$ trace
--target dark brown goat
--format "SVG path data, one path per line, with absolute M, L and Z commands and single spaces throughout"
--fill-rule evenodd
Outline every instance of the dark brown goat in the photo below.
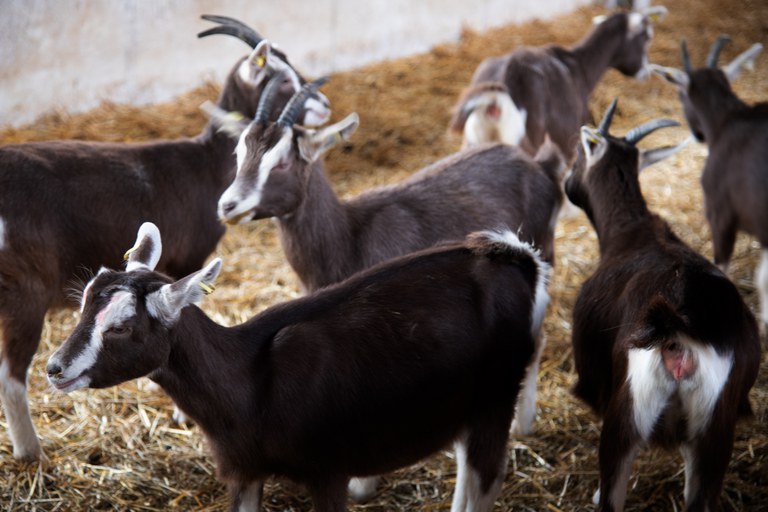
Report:
M 664 7 L 654 7 L 644 13 L 636 12 L 617 13 L 607 18 L 601 17 L 594 28 L 586 38 L 569 49 L 558 46 L 534 47 L 521 47 L 504 56 L 487 58 L 477 67 L 469 87 L 457 104 L 450 126 L 451 131 L 463 134 L 465 146 L 489 142 L 502 142 L 522 147 L 533 155 L 543 143 L 547 134 L 570 161 L 577 143 L 579 126 L 591 121 L 588 106 L 589 96 L 602 76 L 611 67 L 626 75 L 644 78 L 647 74 L 647 49 L 652 37 L 652 23 L 667 13 Z
M 585 210 L 598 235 L 601 255 L 599 266 L 582 287 L 573 311 L 573 351 L 579 379 L 573 391 L 604 419 L 599 446 L 600 487 L 594 499 L 602 512 L 623 510 L 632 462 L 642 446 L 650 442 L 666 447 L 680 447 L 685 463 L 685 498 L 687 511 L 714 511 L 731 454 L 737 417 L 751 412 L 748 393 L 756 379 L 760 361 L 760 342 L 755 320 L 733 284 L 718 268 L 684 244 L 661 218 L 649 212 L 640 189 L 638 173 L 649 157 L 659 157 L 658 151 L 643 153 L 639 164 L 636 141 L 665 123 L 644 124 L 621 139 L 608 135 L 612 108 L 597 131 L 584 127 L 581 135 L 582 143 L 571 175 L 566 181 L 566 192 L 573 203 Z
M 549 268 L 532 248 L 510 232 L 476 232 L 463 241 L 391 260 L 308 296 L 267 309 L 244 324 L 229 328 L 216 324 L 194 305 L 221 270 L 218 258 L 202 270 L 175 282 L 151 270 L 161 257 L 161 240 L 155 225 L 144 224 L 125 272 L 102 271 L 85 287 L 83 315 L 71 335 L 53 355 L 46 366 L 51 383 L 61 391 L 106 387 L 146 375 L 158 383 L 205 432 L 217 463 L 219 476 L 229 485 L 232 511 L 256 511 L 260 508 L 263 479 L 280 474 L 308 486 L 317 512 L 340 512 L 346 509 L 346 487 L 349 477 L 377 474 L 411 464 L 454 442 L 459 466 L 452 511 L 490 511 L 504 479 L 508 433 L 520 384 L 534 350 L 548 300 L 546 285 Z
M 756 283 L 761 303 L 761 321 L 768 325 L 768 103 L 763 102 L 752 106 L 745 104 L 731 89 L 730 82 L 736 78 L 743 67 L 750 66 L 762 49 L 762 44 L 755 44 L 722 69 L 716 68 L 720 51 L 729 38 L 722 35 L 712 47 L 705 67 L 694 70 L 691 66 L 686 46 L 683 42 L 684 70 L 653 66 L 653 71 L 677 86 L 685 115 L 693 135 L 700 141 L 708 143 L 709 153 L 701 178 L 705 201 L 705 210 L 713 241 L 715 263 L 727 272 L 738 230 L 757 238 L 762 248 L 762 258 L 756 273 Z
M 28 408 L 26 388 L 27 370 L 39 343 L 45 313 L 50 307 L 67 304 L 65 287 L 97 270 L 101 265 L 119 265 L 119 250 L 129 244 L 141 222 L 151 219 L 167 231 L 166 249 L 159 267 L 172 276 L 182 276 L 200 268 L 225 231 L 216 217 L 216 199 L 234 177 L 234 142 L 210 123 L 198 137 L 137 144 L 117 144 L 71 141 L 57 141 L 10 145 L 0 148 L 0 323 L 2 331 L 2 353 L 0 357 L 0 394 L 4 407 L 16 458 L 36 459 L 41 451 Z M 235 28 L 244 40 L 255 47 L 251 55 L 240 60 L 229 75 L 218 101 L 219 107 L 253 117 L 263 87 L 276 70 L 284 72 L 277 103 L 283 105 L 303 81 L 280 53 L 276 53 L 252 30 L 229 18 L 205 17 L 225 24 L 200 34 L 229 33 Z M 328 115 L 327 99 L 318 94 L 306 115 L 322 122 Z
M 236 178 L 219 200 L 219 216 L 227 222 L 246 222 L 252 219 L 276 218 L 284 254 L 308 292 L 342 280 L 376 263 L 450 240 L 461 240 L 470 232 L 486 229 L 509 228 L 516 230 L 521 239 L 538 247 L 547 263 L 553 260 L 555 223 L 563 198 L 560 184 L 565 162 L 554 145 L 545 146 L 535 160 L 517 148 L 500 144 L 474 148 L 448 157 L 420 171 L 398 184 L 371 190 L 349 200 L 339 200 L 327 180 L 321 158 L 323 153 L 351 134 L 357 128 L 358 118 L 354 113 L 335 125 L 315 131 L 294 125 L 289 107 L 301 104 L 299 99 L 290 102 L 278 121 L 273 123 L 255 121 L 241 137 L 238 147 L 238 169 Z M 545 343 L 541 340 L 529 371 L 513 429 L 516 434 L 529 433 L 535 416 L 536 384 L 539 361 Z M 373 484 L 354 481 L 353 497 L 363 500 L 372 492 Z

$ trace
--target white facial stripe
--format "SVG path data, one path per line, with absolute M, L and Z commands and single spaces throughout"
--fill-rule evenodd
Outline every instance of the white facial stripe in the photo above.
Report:
M 247 138 L 255 122 L 251 122 L 241 134 L 235 149 L 236 161 L 236 174 L 240 173 L 242 167 L 247 154 L 246 138 Z
M 632 12 L 628 14 L 628 32 L 627 36 L 630 37 L 634 35 L 642 29 L 645 17 L 642 13 L 636 12 Z
M 331 112 L 327 105 L 328 105 L 328 100 L 323 94 L 318 91 L 316 94 L 321 98 L 309 97 L 306 101 L 304 107 L 305 111 L 304 124 L 306 126 L 320 126 L 329 120 Z
M 83 291 L 81 299 L 80 312 L 82 313 L 86 302 L 88 293 L 91 287 L 98 276 L 104 273 L 110 272 L 110 270 L 105 267 L 101 267 L 95 276 L 88 282 Z
M 635 425 L 644 441 L 648 439 L 659 416 L 666 405 L 672 393 L 679 390 L 683 411 L 687 419 L 689 438 L 694 437 L 708 426 L 712 412 L 723 388 L 728 379 L 733 363 L 733 354 L 719 355 L 711 345 L 702 344 L 686 338 L 676 340 L 692 353 L 696 366 L 695 372 L 688 378 L 677 383 L 665 369 L 660 348 L 648 349 L 630 349 L 627 380 L 630 385 L 633 401 Z
M 96 321 L 91 333 L 90 340 L 84 348 L 66 367 L 63 372 L 64 378 L 74 379 L 92 366 L 96 361 L 103 342 L 103 333 L 108 329 L 122 323 L 136 314 L 135 297 L 130 291 L 118 291 L 112 295 L 110 302 L 96 316 Z
M 244 188 L 240 168 L 235 180 L 219 199 L 220 216 L 224 218 L 221 206 L 230 202 L 235 202 L 236 206 L 233 210 L 227 213 L 227 218 L 235 218 L 257 207 L 261 203 L 263 189 L 272 170 L 283 158 L 287 158 L 291 151 L 293 131 L 290 127 L 286 127 L 280 140 L 270 149 L 265 153 L 259 165 L 258 176 L 255 185 L 249 189 Z M 238 151 L 243 147 L 242 151 L 246 152 L 244 140 L 243 137 L 238 145 Z M 248 218 L 244 217 L 240 222 L 248 222 Z M 238 152 L 238 161 L 240 157 Z

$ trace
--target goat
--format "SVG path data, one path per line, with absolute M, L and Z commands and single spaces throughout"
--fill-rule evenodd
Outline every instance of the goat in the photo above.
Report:
M 351 475 L 376 474 L 414 463 L 455 441 L 459 467 L 452 511 L 491 510 L 504 478 L 508 433 L 520 384 L 534 349 L 548 300 L 546 285 L 550 268 L 529 245 L 521 242 L 511 231 L 473 233 L 464 240 L 393 259 L 315 293 L 268 309 L 241 325 L 228 328 L 215 323 L 193 304 L 208 290 L 222 265 L 218 258 L 199 271 L 175 282 L 152 270 L 161 258 L 162 244 L 156 226 L 143 224 L 124 272 L 103 270 L 85 286 L 82 317 L 70 336 L 51 357 L 46 367 L 51 384 L 61 391 L 112 386 L 146 375 L 159 384 L 205 433 L 217 463 L 219 477 L 229 485 L 232 510 L 259 510 L 263 479 L 275 473 L 308 486 L 317 512 L 345 511 L 347 481 Z
M 42 453 L 27 405 L 27 371 L 38 346 L 47 309 L 68 303 L 64 290 L 67 284 L 105 265 L 117 265 L 116 251 L 130 243 L 141 221 L 151 219 L 167 230 L 166 251 L 159 267 L 176 277 L 200 268 L 225 231 L 217 220 L 215 200 L 233 179 L 235 143 L 225 134 L 217 133 L 214 123 L 209 123 L 197 138 L 122 144 L 70 141 L 56 141 L 10 145 L 0 148 L 0 323 L 2 327 L 2 353 L 0 357 L 0 392 L 16 459 L 35 460 Z M 279 69 L 285 80 L 275 92 L 283 103 L 303 81 L 279 52 L 275 52 L 255 31 L 227 17 L 204 17 L 224 24 L 200 34 L 235 33 L 255 48 L 250 55 L 240 60 L 228 76 L 218 101 L 220 108 L 253 116 L 266 81 Z M 329 115 L 327 99 L 319 93 L 307 105 L 305 120 L 324 121 Z
M 502 142 L 522 147 L 533 155 L 543 143 L 547 134 L 570 161 L 573 156 L 580 126 L 590 120 L 588 105 L 589 96 L 606 70 L 611 67 L 626 75 L 644 79 L 647 75 L 647 50 L 653 34 L 652 23 L 662 18 L 668 11 L 659 5 L 642 12 L 621 12 L 608 17 L 596 17 L 596 26 L 585 39 L 569 49 L 553 45 L 542 47 L 521 47 L 504 56 L 486 58 L 476 69 L 469 87 L 463 94 L 454 110 L 449 130 L 464 135 L 464 147 L 485 142 Z
M 666 222 L 648 210 L 639 186 L 638 170 L 677 148 L 662 148 L 639 153 L 634 144 L 656 128 L 678 123 L 657 120 L 632 130 L 622 140 L 607 133 L 615 106 L 615 100 L 597 130 L 582 127 L 580 150 L 565 189 L 571 201 L 585 211 L 598 235 L 601 258 L 595 273 L 584 282 L 573 310 L 573 350 L 578 379 L 573 392 L 603 418 L 599 449 L 600 486 L 594 500 L 600 511 L 623 510 L 631 465 L 642 444 L 651 442 L 666 447 L 680 447 L 685 463 L 685 499 L 687 511 L 715 510 L 732 450 L 737 416 L 752 413 L 747 394 L 756 380 L 760 359 L 760 343 L 756 322 L 735 287 L 717 267 L 691 249 L 674 234 Z
M 762 258 L 756 273 L 761 306 L 761 322 L 768 325 L 768 221 L 768 183 L 765 179 L 768 159 L 768 103 L 764 102 L 750 107 L 737 97 L 729 85 L 745 66 L 751 66 L 762 48 L 762 44 L 755 44 L 722 69 L 717 69 L 717 60 L 723 46 L 730 38 L 722 36 L 713 44 L 705 68 L 692 69 L 685 42 L 682 43 L 684 70 L 657 66 L 651 66 L 654 72 L 677 86 L 686 119 L 693 135 L 698 141 L 708 143 L 709 152 L 701 178 L 705 201 L 705 211 L 713 241 L 715 263 L 727 272 L 738 231 L 743 231 L 757 238 L 762 248 Z

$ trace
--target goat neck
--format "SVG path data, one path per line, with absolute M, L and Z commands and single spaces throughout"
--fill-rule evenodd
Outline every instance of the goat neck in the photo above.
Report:
M 593 91 L 602 76 L 613 63 L 617 53 L 622 49 L 624 40 L 627 36 L 628 26 L 627 15 L 614 15 L 599 24 L 580 42 L 571 48 L 571 54 L 578 64 L 583 80 L 584 91 Z
M 354 250 L 352 243 L 353 224 L 350 209 L 345 207 L 335 193 L 327 178 L 321 160 L 309 164 L 306 186 L 299 205 L 292 213 L 277 218 L 279 234 L 286 257 L 298 276 L 305 290 L 311 291 L 342 280 L 360 268 L 348 268 L 348 263 L 360 260 L 350 256 Z
M 702 68 L 691 72 L 687 94 L 690 107 L 684 104 L 684 110 L 692 109 L 695 114 L 686 111 L 686 117 L 691 119 L 694 114 L 698 121 L 698 128 L 702 133 L 705 141 L 709 144 L 715 143 L 719 135 L 724 132 L 729 118 L 736 112 L 748 108 L 746 104 L 734 93 L 724 73 L 720 69 Z
M 580 148 L 574 167 L 574 174 L 583 173 L 585 183 L 567 185 L 568 194 L 574 202 L 585 210 L 598 236 L 601 254 L 605 255 L 612 248 L 626 246 L 627 242 L 634 240 L 641 245 L 651 231 L 651 214 L 642 195 L 638 177 L 638 150 L 630 144 L 609 136 L 611 140 L 599 160 L 588 164 L 584 149 Z M 616 243 L 621 239 L 624 243 Z

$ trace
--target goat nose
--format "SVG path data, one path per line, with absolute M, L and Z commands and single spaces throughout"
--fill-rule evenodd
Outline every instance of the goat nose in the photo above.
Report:
M 234 201 L 230 201 L 221 205 L 221 209 L 222 213 L 227 214 L 231 213 L 235 208 L 236 207 L 236 203 Z
M 47 367 L 46 365 L 46 370 L 49 377 L 55 377 L 60 376 L 63 370 L 62 370 L 61 366 L 55 363 L 48 363 Z

